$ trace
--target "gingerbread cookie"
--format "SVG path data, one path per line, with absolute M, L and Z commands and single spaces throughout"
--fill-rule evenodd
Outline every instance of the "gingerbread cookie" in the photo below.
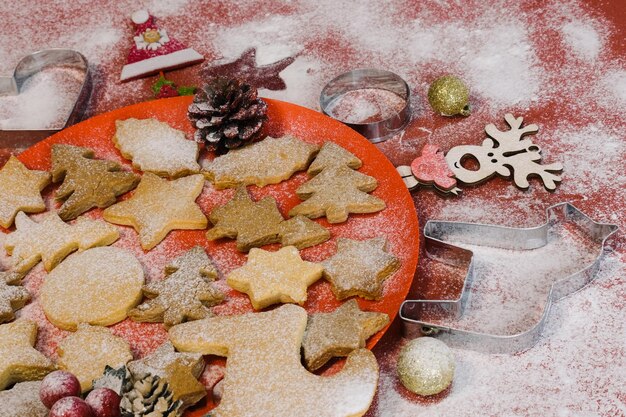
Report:
M 391 254 L 387 252 L 387 241 L 383 236 L 370 239 L 362 241 L 342 238 L 337 240 L 337 253 L 323 262 L 324 270 L 324 277 L 331 283 L 334 294 L 340 300 L 356 295 L 368 299 L 380 299 L 382 295 L 382 283 L 400 267 L 400 260 Z
M 74 331 L 80 323 L 107 326 L 125 319 L 129 311 L 140 302 L 144 275 L 142 266 L 132 253 L 115 247 L 102 247 L 87 250 L 70 256 L 49 274 L 44 282 L 39 295 L 42 308 L 48 320 L 61 329 Z
M 122 171 L 120 164 L 113 161 L 93 159 L 95 155 L 93 150 L 76 146 L 56 144 L 52 147 L 52 179 L 55 183 L 63 180 L 62 185 L 56 190 L 56 199 L 64 202 L 59 210 L 59 216 L 65 221 L 73 219 L 79 215 L 94 207 L 105 208 L 115 203 L 118 196 L 135 188 L 141 177 L 131 172 Z
M 205 364 L 204 360 L 201 354 L 195 353 L 184 353 L 176 352 L 171 342 L 166 342 L 160 346 L 151 354 L 140 360 L 129 362 L 127 366 L 135 379 L 140 379 L 148 375 L 155 375 L 163 379 L 169 384 L 169 388 L 173 394 L 174 401 L 182 400 L 182 408 L 186 408 L 196 403 L 206 395 L 206 389 L 198 380 L 204 368 Z
M 27 289 L 19 285 L 24 274 L 13 271 L 0 271 L 0 323 L 8 322 L 15 318 L 15 312 L 23 307 L 30 299 L 30 294 Z
M 208 180 L 212 182 L 216 189 L 233 188 L 243 185 L 256 185 L 260 187 L 270 184 L 276 184 L 288 179 L 296 172 L 306 169 L 319 149 L 317 145 L 306 143 L 291 135 L 287 135 L 280 138 L 274 138 L 268 137 L 261 141 L 239 149 L 232 150 L 226 154 L 218 157 L 205 165 L 205 174 Z
M 361 311 L 355 299 L 351 299 L 331 313 L 317 313 L 310 315 L 302 345 L 304 358 L 307 368 L 312 371 L 320 368 L 333 357 L 346 356 L 352 351 L 366 346 L 366 340 L 386 326 L 389 322 L 389 315 L 382 313 Z
M 102 375 L 106 365 L 114 368 L 118 368 L 133 359 L 129 344 L 124 339 L 114 336 L 108 328 L 81 324 L 76 332 L 71 334 L 61 341 L 58 346 L 58 365 L 60 369 L 66 370 L 74 374 L 80 382 L 82 391 L 85 392 L 91 389 L 93 380 L 97 379 Z
M 330 231 L 312 220 L 303 216 L 299 215 L 282 222 L 278 226 L 278 234 L 281 245 L 286 246 L 294 246 L 299 249 L 303 249 L 309 247 L 322 243 L 330 239 L 331 235 Z
M 214 240 L 225 237 L 237 240 L 237 250 L 247 252 L 250 248 L 278 242 L 278 225 L 284 220 L 277 207 L 276 202 L 272 197 L 266 197 L 256 203 L 251 199 L 245 187 L 239 187 L 233 199 L 224 205 L 216 208 L 209 215 L 209 220 L 215 225 L 207 233 L 207 239 Z
M 341 371 L 329 377 L 321 377 L 308 372 L 301 364 L 300 348 L 307 321 L 307 312 L 297 305 L 285 305 L 268 312 L 252 313 L 234 316 L 218 316 L 207 319 L 182 324 L 172 327 L 169 332 L 171 341 L 178 350 L 227 356 L 226 373 L 223 384 L 223 396 L 218 406 L 210 414 L 216 417 L 237 416 L 308 417 L 331 416 L 337 417 L 362 416 L 368 409 L 376 390 L 378 378 L 378 367 L 374 355 L 366 349 L 359 349 L 351 353 Z
M 275 252 L 270 252 L 256 248 L 252 248 L 249 253 L 247 263 L 243 266 L 231 272 L 227 278 L 228 285 L 237 290 L 248 294 L 254 308 L 258 310 L 276 303 L 295 303 L 303 305 L 307 298 L 307 287 L 321 278 L 323 269 L 321 265 L 302 260 L 297 249 L 292 246 L 286 246 Z
M 328 168 L 345 166 L 355 170 L 360 168 L 362 165 L 362 161 L 353 154 L 333 142 L 327 141 L 323 145 L 319 153 L 315 159 L 311 164 L 307 172 L 310 176 L 314 176 Z
M 386 206 L 384 201 L 367 193 L 374 190 L 378 184 L 375 178 L 353 170 L 345 166 L 327 168 L 307 182 L 300 186 L 296 191 L 298 197 L 305 201 L 294 207 L 289 212 L 290 216 L 302 215 L 312 218 L 325 216 L 330 223 L 340 223 L 346 221 L 350 213 L 371 213 L 383 210 Z
M 161 176 L 177 178 L 183 176 L 199 172 L 201 166 L 197 163 L 198 153 L 198 143 L 186 139 L 184 132 L 173 128 L 166 123 L 153 119 L 132 119 L 116 121 L 116 133 L 112 140 L 125 158 L 132 160 L 133 166 L 140 170 L 154 173 Z
M 130 311 L 129 315 L 132 320 L 143 322 L 163 322 L 167 328 L 185 321 L 206 318 L 212 314 L 209 308 L 223 301 L 224 295 L 210 283 L 217 278 L 217 271 L 209 259 L 204 249 L 200 246 L 196 246 L 175 260 L 165 268 L 165 279 L 151 282 L 143 287 L 143 294 L 150 299 Z
M 36 342 L 38 329 L 36 323 L 21 319 L 14 322 L 0 325 L 0 391 L 17 382 L 35 380 L 39 380 L 55 369 L 54 365 L 49 359 L 39 352 L 33 347 Z
M 48 416 L 48 410 L 40 399 L 39 392 L 41 385 L 41 381 L 29 381 L 16 384 L 9 390 L 0 391 L 0 417 L 44 417 Z
M 113 205 L 103 211 L 103 218 L 107 221 L 117 224 L 131 226 L 138 232 L 142 248 L 146 250 L 150 250 L 165 238 L 170 231 L 176 229 L 204 229 L 207 225 L 207 219 L 195 201 L 202 191 L 205 181 L 202 175 L 194 175 L 170 181 L 163 179 L 152 173 L 145 173 L 131 198 Z
M 11 156 L 4 166 L 0 170 L 0 226 L 8 228 L 12 225 L 15 217 L 18 212 L 22 211 L 30 213 L 44 212 L 46 207 L 40 193 L 50 182 L 50 174 L 44 171 L 30 170 L 19 160 L 15 156 Z
M 117 228 L 99 220 L 93 220 L 85 218 L 80 218 L 73 224 L 64 223 L 55 212 L 46 213 L 42 221 L 37 224 L 21 211 L 15 218 L 16 231 L 7 235 L 4 245 L 11 258 L 14 270 L 25 273 L 42 259 L 45 270 L 50 271 L 69 254 L 77 250 L 81 251 L 92 247 L 110 245 L 120 237 Z

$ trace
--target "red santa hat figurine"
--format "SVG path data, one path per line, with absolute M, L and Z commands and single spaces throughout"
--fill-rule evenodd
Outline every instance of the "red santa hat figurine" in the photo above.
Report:
M 121 81 L 125 81 L 153 74 L 162 71 L 187 66 L 203 61 L 203 56 L 191 48 L 187 48 L 185 45 L 169 36 L 165 29 L 159 28 L 155 23 L 155 19 L 145 10 L 139 10 L 132 14 L 131 18 L 135 28 L 134 45 L 128 55 L 127 64 L 122 68 Z

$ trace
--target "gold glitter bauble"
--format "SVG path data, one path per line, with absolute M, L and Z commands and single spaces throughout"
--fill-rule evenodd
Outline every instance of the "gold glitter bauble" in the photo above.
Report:
M 469 102 L 469 90 L 462 80 L 455 76 L 450 75 L 446 75 L 439 78 L 432 83 L 428 92 L 428 99 L 431 106 L 436 112 L 446 116 L 451 116 L 458 115 L 469 116 L 471 112 Z
M 455 368 L 455 362 L 453 353 L 446 344 L 437 339 L 426 337 L 422 337 L 410 341 L 400 352 L 397 364 L 397 374 L 402 384 L 409 390 L 417 394 L 425 396 L 437 394 L 445 390 L 451 383 L 453 379 Z

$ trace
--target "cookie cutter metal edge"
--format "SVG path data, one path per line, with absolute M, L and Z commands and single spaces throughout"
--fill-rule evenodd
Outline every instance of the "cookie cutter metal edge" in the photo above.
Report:
M 0 76 L 0 96 L 19 94 L 21 87 L 28 78 L 45 68 L 55 66 L 67 66 L 76 68 L 84 72 L 84 79 L 79 93 L 72 109 L 62 127 L 45 129 L 0 129 L 0 146 L 12 148 L 25 148 L 81 120 L 90 97 L 92 84 L 88 61 L 81 53 L 71 49 L 53 48 L 38 51 L 23 57 L 16 66 L 12 76 Z
M 530 348 L 536 344 L 541 336 L 553 303 L 566 296 L 581 289 L 594 279 L 603 257 L 606 240 L 618 230 L 618 225 L 596 222 L 570 203 L 566 202 L 551 206 L 546 209 L 547 220 L 545 224 L 529 228 L 515 228 L 475 223 L 428 220 L 424 228 L 426 254 L 431 258 L 449 265 L 465 268 L 467 271 L 461 294 L 456 300 L 405 300 L 401 306 L 399 314 L 404 324 L 404 332 L 406 337 L 432 336 L 436 335 L 452 346 L 489 353 L 513 353 Z M 598 255 L 592 263 L 572 274 L 554 282 L 550 288 L 542 314 L 537 323 L 525 331 L 511 335 L 499 335 L 455 328 L 422 321 L 411 317 L 408 313 L 416 308 L 436 305 L 458 317 L 462 316 L 469 294 L 469 288 L 474 278 L 473 251 L 444 242 L 444 237 L 453 234 L 457 242 L 463 237 L 462 243 L 516 250 L 529 250 L 546 246 L 552 217 L 560 211 L 563 215 L 565 220 L 573 222 L 590 236 L 600 247 Z
M 366 138 L 372 143 L 376 143 L 384 141 L 403 130 L 411 120 L 410 99 L 410 89 L 405 80 L 393 72 L 371 68 L 348 71 L 336 77 L 326 84 L 320 93 L 320 104 L 322 112 L 326 115 L 348 126 Z M 333 116 L 328 110 L 334 101 L 348 92 L 367 88 L 387 90 L 393 92 L 405 101 L 402 109 L 389 118 L 369 123 L 348 123 Z

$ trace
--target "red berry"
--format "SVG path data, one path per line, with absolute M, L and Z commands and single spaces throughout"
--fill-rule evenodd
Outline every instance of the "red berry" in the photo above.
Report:
M 61 398 L 73 396 L 80 396 L 81 392 L 80 384 L 77 378 L 69 372 L 59 370 L 48 374 L 42 381 L 39 394 L 43 404 L 49 409 Z
M 87 396 L 85 401 L 91 406 L 95 417 L 120 417 L 121 415 L 120 405 L 121 397 L 114 391 L 108 388 L 97 388 L 90 392 Z
M 92 409 L 85 401 L 78 397 L 73 396 L 62 398 L 55 403 L 50 410 L 48 417 L 94 417 Z
M 175 97 L 179 95 L 178 91 L 175 88 L 168 84 L 164 84 L 161 88 L 157 96 L 157 98 L 162 98 Z

